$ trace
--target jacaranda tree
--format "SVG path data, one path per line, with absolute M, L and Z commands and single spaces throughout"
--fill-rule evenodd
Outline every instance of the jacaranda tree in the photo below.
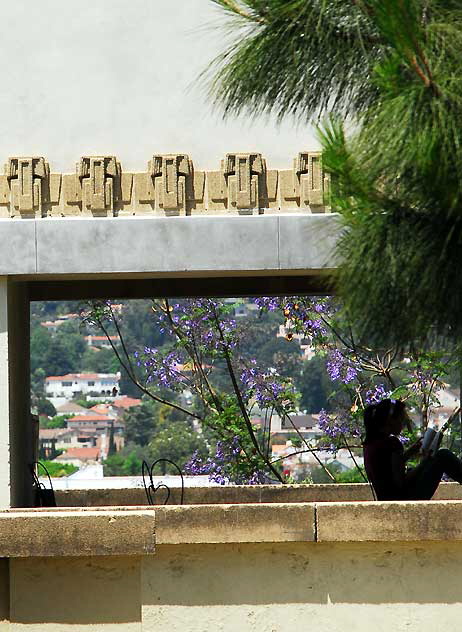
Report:
M 435 353 L 406 358 L 403 364 L 395 349 L 376 350 L 361 344 L 347 323 L 337 301 L 330 298 L 302 297 L 259 297 L 252 300 L 261 312 L 269 311 L 279 313 L 281 322 L 285 323 L 286 337 L 293 340 L 298 336 L 309 342 L 315 352 L 324 358 L 332 384 L 333 413 L 320 412 L 319 425 L 323 435 L 319 441 L 309 441 L 293 422 L 293 414 L 298 412 L 299 396 L 293 382 L 271 366 L 261 366 L 246 350 L 245 335 L 250 323 L 240 324 L 234 317 L 235 304 L 216 299 L 152 300 L 151 313 L 152 327 L 164 334 L 164 344 L 158 347 L 128 348 L 124 331 L 124 314 L 114 311 L 110 302 L 92 302 L 86 306 L 83 314 L 84 322 L 99 327 L 107 337 L 121 365 L 142 393 L 188 420 L 192 420 L 204 438 L 209 451 L 208 456 L 198 452 L 187 465 L 186 471 L 192 474 L 207 474 L 215 482 L 258 483 L 273 481 L 285 482 L 283 460 L 309 452 L 328 473 L 322 455 L 325 451 L 334 454 L 343 447 L 349 450 L 354 462 L 362 431 L 362 412 L 365 406 L 386 396 L 397 397 L 407 400 L 424 430 L 427 424 L 430 407 L 437 404 L 436 394 L 449 368 L 450 359 Z M 292 432 L 292 451 L 283 457 L 272 458 L 271 439 L 276 414 Z M 120 337 L 120 346 L 115 344 L 111 335 L 116 331 Z M 175 440 L 174 423 L 167 439 Z M 151 448 L 160 457 L 158 442 Z

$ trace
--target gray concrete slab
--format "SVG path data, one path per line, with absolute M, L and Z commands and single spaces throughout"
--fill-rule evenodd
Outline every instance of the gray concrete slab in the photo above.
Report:
M 35 219 L 0 219 L 0 275 L 27 274 L 34 274 L 36 270 Z
M 37 270 L 38 274 L 161 272 L 214 271 L 277 270 L 279 266 L 278 249 L 278 218 L 274 216 L 222 217 L 211 216 L 200 217 L 134 218 L 42 219 L 37 221 Z
M 314 270 L 331 269 L 337 267 L 334 255 L 335 247 L 341 228 L 339 214 L 304 215 L 298 214 L 282 214 L 278 216 L 280 225 L 279 232 L 280 269 L 291 270 Z
M 0 219 L 0 275 L 16 275 L 155 274 L 210 273 L 214 276 L 227 276 L 257 273 L 271 275 L 290 270 L 316 272 L 335 267 L 334 250 L 340 227 L 337 215 L 280 215 L 241 216 L 153 217 L 105 218 L 40 218 L 33 220 Z

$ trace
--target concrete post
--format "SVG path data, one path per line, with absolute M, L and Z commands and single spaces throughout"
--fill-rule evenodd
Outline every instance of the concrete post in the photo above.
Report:
M 29 301 L 27 283 L 20 283 L 0 276 L 0 507 L 26 507 L 32 504 L 31 478 L 27 467 L 33 459 L 32 428 L 30 413 L 30 362 Z

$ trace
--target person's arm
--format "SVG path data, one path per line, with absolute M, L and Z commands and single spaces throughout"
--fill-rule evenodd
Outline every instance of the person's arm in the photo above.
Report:
M 405 462 L 412 458 L 420 453 L 422 444 L 422 438 L 421 438 L 416 441 L 416 442 L 412 444 L 404 451 L 403 456 Z

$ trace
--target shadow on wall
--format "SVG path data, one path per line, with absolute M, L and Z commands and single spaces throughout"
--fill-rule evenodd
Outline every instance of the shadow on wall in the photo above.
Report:
M 79 625 L 98 624 L 124 624 L 123 630 L 129 632 L 133 629 L 139 632 L 141 616 L 140 558 L 115 557 L 69 558 L 15 558 L 10 561 L 11 604 L 10 613 L 10 622 L 15 623 L 50 623 Z
M 461 618 L 462 547 L 460 543 L 428 542 L 424 544 L 357 543 L 353 544 L 310 543 L 222 545 L 159 545 L 155 555 L 138 558 L 119 557 L 11 559 L 11 622 L 25 624 L 91 625 L 122 624 L 124 632 L 139 631 L 142 622 L 143 629 L 197 632 L 218 629 L 228 632 L 236 630 L 253 631 L 274 630 L 278 632 L 308 630 L 313 622 L 325 632 L 344 630 L 347 622 L 356 630 L 367 630 L 373 622 L 378 630 L 404 629 L 404 621 L 411 621 L 406 629 L 417 630 L 419 621 L 425 624 L 423 629 L 455 630 L 453 623 Z
M 462 547 L 460 543 L 451 544 L 430 542 L 420 544 L 382 543 L 306 543 L 262 544 L 193 545 L 189 546 L 159 545 L 155 556 L 143 558 L 143 571 L 144 605 L 180 605 L 188 606 L 256 604 L 286 604 L 295 603 L 326 604 L 461 603 L 462 563 Z

